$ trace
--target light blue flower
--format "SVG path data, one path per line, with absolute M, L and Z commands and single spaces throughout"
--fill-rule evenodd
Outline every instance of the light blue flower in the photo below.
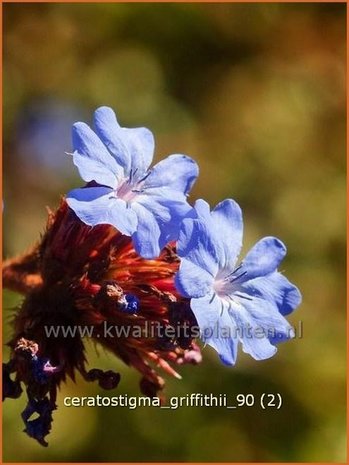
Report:
M 199 199 L 195 205 L 198 218 L 184 219 L 178 241 L 178 253 L 182 260 L 176 278 L 176 287 L 182 295 L 191 299 L 191 307 L 199 325 L 202 339 L 216 350 L 224 364 L 232 365 L 236 362 L 238 342 L 241 342 L 243 350 L 257 360 L 267 359 L 276 353 L 275 343 L 294 337 L 294 331 L 284 316 L 292 312 L 301 303 L 301 295 L 298 289 L 276 270 L 286 253 L 286 246 L 275 237 L 265 237 L 255 244 L 238 266 L 237 259 L 242 245 L 243 225 L 241 209 L 233 200 L 228 199 L 220 203 L 211 213 L 208 203 Z
M 124 128 L 119 125 L 112 109 L 107 107 L 100 107 L 94 114 L 95 132 L 85 123 L 80 122 L 73 125 L 73 160 L 83 180 L 91 184 L 86 187 L 73 190 L 67 194 L 67 203 L 84 223 L 93 226 L 100 224 L 111 224 L 124 234 L 132 237 L 137 252 L 145 258 L 153 258 L 158 256 L 161 250 L 169 241 L 177 239 L 181 220 L 193 211 L 186 198 L 198 174 L 198 165 L 186 155 L 175 154 L 168 157 L 149 169 L 153 158 L 154 140 L 152 133 L 147 128 Z

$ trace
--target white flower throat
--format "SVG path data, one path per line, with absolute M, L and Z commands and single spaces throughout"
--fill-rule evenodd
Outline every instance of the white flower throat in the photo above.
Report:
M 132 203 L 139 195 L 143 193 L 146 189 L 144 185 L 146 180 L 152 171 L 148 171 L 144 176 L 140 172 L 138 177 L 137 174 L 138 169 L 133 169 L 135 170 L 131 170 L 129 177 L 122 178 L 119 183 L 118 187 L 114 191 L 115 197 L 123 200 L 128 203 Z
M 217 296 L 224 300 L 230 301 L 235 299 L 233 297 L 248 298 L 244 295 L 241 295 L 240 291 L 241 289 L 241 283 L 240 279 L 247 274 L 247 271 L 241 271 L 243 264 L 241 263 L 238 267 L 231 271 L 224 269 L 219 270 L 216 276 L 213 286 Z

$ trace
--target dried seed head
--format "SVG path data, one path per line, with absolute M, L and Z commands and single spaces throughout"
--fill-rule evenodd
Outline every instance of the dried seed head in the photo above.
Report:
M 124 236 L 110 225 L 99 225 L 92 228 L 81 222 L 63 200 L 56 213 L 50 212 L 46 232 L 37 247 L 29 254 L 31 258 L 23 257 L 23 269 L 20 261 L 16 260 L 16 270 L 25 278 L 27 263 L 31 262 L 30 273 L 36 277 L 30 282 L 37 282 L 36 286 L 26 287 L 23 305 L 15 319 L 15 333 L 9 344 L 12 349 L 12 356 L 4 371 L 4 393 L 6 397 L 19 397 L 22 383 L 26 384 L 28 395 L 28 405 L 22 416 L 26 433 L 43 445 L 47 444 L 44 438 L 50 431 L 53 411 L 56 407 L 56 394 L 58 385 L 69 376 L 74 380 L 76 370 L 80 372 L 87 381 L 97 381 L 102 389 L 114 389 L 120 381 L 120 375 L 110 370 L 105 372 L 96 368 L 87 372 L 83 339 L 78 329 L 91 327 L 90 337 L 142 374 L 140 385 L 142 393 L 154 397 L 164 388 L 164 379 L 155 371 L 156 367 L 180 380 L 180 376 L 170 364 L 196 363 L 200 361 L 199 350 L 194 347 L 191 334 L 181 334 L 181 326 L 196 323 L 186 299 L 179 296 L 174 285 L 174 276 L 180 264 L 173 245 L 167 245 L 157 259 L 147 260 L 140 257 L 133 248 L 131 238 Z M 178 332 L 164 338 L 161 331 L 178 325 Z M 16 273 L 9 262 L 5 270 L 6 276 Z M 119 331 L 118 335 L 105 330 L 107 326 Z M 54 328 L 56 332 L 48 336 L 47 328 Z M 10 373 L 15 374 L 15 380 L 11 379 Z M 40 415 L 33 420 L 34 413 Z

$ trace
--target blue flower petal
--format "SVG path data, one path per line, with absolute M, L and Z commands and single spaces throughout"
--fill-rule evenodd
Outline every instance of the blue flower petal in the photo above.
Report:
M 185 218 L 192 209 L 192 207 L 187 203 L 185 195 L 181 192 L 166 187 L 154 189 L 146 190 L 136 197 L 136 202 L 142 205 L 153 212 L 154 215 L 162 222 L 170 222 L 173 217 L 177 220 L 177 228 L 179 231 L 180 224 L 180 220 Z
M 126 203 L 122 200 L 115 198 L 112 189 L 104 187 L 91 187 L 72 190 L 67 195 L 66 200 L 70 208 L 75 212 L 79 219 L 88 225 L 94 226 L 100 224 L 109 224 L 117 228 L 123 234 L 130 236 L 136 230 L 137 224 L 137 216 L 134 211 L 127 207 Z
M 92 131 L 90 127 L 84 123 L 74 123 L 72 131 L 72 139 L 74 152 L 73 155 L 73 162 L 76 165 L 83 180 L 87 182 L 95 181 L 99 184 L 111 187 L 116 189 L 121 174 L 121 170 L 116 161 L 111 155 L 96 134 Z
M 185 195 L 181 192 L 166 187 L 148 190 L 137 197 L 136 202 L 142 205 L 153 214 L 159 226 L 161 233 L 159 239 L 159 246 L 161 250 L 168 242 L 178 239 L 179 231 L 182 220 L 187 217 L 194 216 L 193 208 L 187 203 Z
M 219 321 L 219 318 L 222 311 L 222 302 L 211 289 L 209 292 L 199 298 L 192 298 L 190 304 L 202 334 L 203 336 L 206 330 L 213 330 L 216 326 Z M 207 273 L 204 277 L 209 282 L 210 277 Z M 190 262 L 183 260 L 189 266 Z
M 242 246 L 243 226 L 242 214 L 241 209 L 235 201 L 231 199 L 226 199 L 218 204 L 211 213 L 213 222 L 221 240 L 222 245 L 224 249 L 224 261 L 220 264 L 220 268 L 233 269 L 236 262 Z
M 150 259 L 158 257 L 160 253 L 159 238 L 161 233 L 160 228 L 153 214 L 146 208 L 142 205 L 135 202 L 132 205 L 132 210 L 137 214 L 138 220 L 138 224 L 137 229 L 132 236 L 136 252 L 145 258 Z
M 201 199 L 198 199 L 195 204 L 195 210 L 198 218 L 205 222 L 209 227 L 211 229 L 215 230 L 216 235 L 220 242 L 223 250 L 222 260 L 219 263 L 220 269 L 233 270 L 242 246 L 243 225 L 242 214 L 240 207 L 233 199 L 227 199 L 218 204 L 212 212 L 210 212 L 210 207 L 208 203 Z
M 302 298 L 300 292 L 296 286 L 289 282 L 287 278 L 277 271 L 263 277 L 258 277 L 243 283 L 240 287 L 250 295 L 258 297 L 274 302 L 277 306 L 279 311 L 282 315 L 287 315 L 300 305 Z
M 113 203 L 110 211 L 106 211 L 106 217 L 104 223 L 113 225 L 117 229 L 124 235 L 131 236 L 137 228 L 138 221 L 137 216 L 133 210 L 128 206 L 126 202 L 120 199 L 115 199 Z
M 119 165 L 123 167 L 124 171 L 128 174 L 131 168 L 131 159 L 126 142 L 123 137 L 123 133 L 121 128 L 112 109 L 108 107 L 99 107 L 94 114 L 94 125 L 97 133 L 103 143 L 116 160 Z
M 207 338 L 205 342 L 212 347 L 217 351 L 222 362 L 226 365 L 230 366 L 235 365 L 237 357 L 238 349 L 238 338 L 234 335 L 237 331 L 234 323 L 227 314 L 223 313 L 223 314 L 219 321 L 221 337 L 215 337 Z M 232 334 L 231 338 L 229 334 Z
M 286 247 L 280 240 L 274 237 L 265 237 L 258 242 L 252 247 L 243 260 L 241 271 L 243 271 L 244 275 L 240 280 L 241 283 L 251 279 L 266 275 L 275 271 L 280 263 L 286 255 Z
M 92 187 L 88 188 L 80 188 L 72 190 L 67 194 L 66 199 L 68 205 L 85 224 L 92 226 L 98 224 L 101 217 L 105 215 L 105 210 L 110 209 L 112 204 L 111 197 L 113 194 L 113 189 L 106 187 Z
M 211 212 L 210 210 L 210 206 L 206 201 L 202 199 L 198 199 L 195 203 L 194 206 L 198 219 L 200 219 L 205 222 L 212 222 Z
M 222 262 L 223 250 L 212 228 L 201 220 L 185 219 L 182 224 L 177 245 L 177 251 L 180 257 L 183 257 L 192 262 L 204 270 L 208 271 L 212 276 L 216 276 L 218 271 L 218 263 Z
M 291 325 L 287 321 L 279 312 L 277 308 L 273 303 L 257 298 L 251 300 L 239 298 L 240 302 L 231 302 L 229 313 L 235 321 L 239 329 L 239 338 L 242 343 L 244 352 L 248 353 L 257 360 L 261 360 L 271 357 L 276 353 L 276 349 L 270 341 L 276 335 L 281 334 L 288 338 L 294 337 L 294 331 Z
M 277 348 L 266 338 L 245 338 L 241 340 L 243 352 L 244 352 L 252 356 L 256 360 L 264 360 L 272 357 L 277 353 Z
M 285 342 L 295 337 L 295 334 L 290 333 L 286 333 L 280 332 L 275 331 L 274 334 L 270 335 L 269 340 L 271 343 L 271 344 L 275 345 L 280 343 Z
M 250 317 L 257 324 L 271 334 L 276 332 L 286 334 L 291 338 L 294 336 L 294 330 L 290 324 L 278 310 L 277 306 L 271 302 L 260 298 L 254 297 L 250 300 L 243 299 L 239 299 L 239 297 L 234 297 L 239 301 Z
M 138 174 L 144 174 L 152 162 L 154 150 L 154 137 L 150 130 L 146 128 L 123 128 L 118 123 L 114 112 L 111 108 L 103 106 L 97 109 L 94 115 L 94 121 L 96 130 L 100 138 L 117 161 L 124 169 L 124 174 L 127 178 L 132 171 L 134 174 L 137 169 Z
M 243 351 L 249 354 L 256 360 L 263 360 L 272 357 L 277 351 L 276 347 L 270 342 L 268 337 L 264 333 L 264 329 L 259 325 L 255 321 L 242 305 L 234 303 L 231 306 L 230 313 L 234 320 L 238 328 L 239 339 L 242 344 Z M 260 332 L 261 336 L 255 337 Z
M 147 190 L 155 188 L 164 187 L 179 191 L 187 195 L 196 180 L 199 171 L 197 163 L 189 157 L 184 155 L 175 154 L 169 156 L 155 165 L 151 170 L 150 174 L 145 181 L 144 186 Z
M 144 194 L 140 194 L 132 204 L 132 208 L 135 208 L 136 204 L 147 211 L 149 214 L 152 222 L 156 221 L 160 234 L 156 236 L 158 239 L 158 245 L 156 250 L 160 251 L 167 243 L 178 238 L 180 225 L 183 219 L 192 212 L 192 207 L 187 203 L 184 194 L 168 188 L 159 188 L 157 189 L 152 189 L 151 194 L 146 190 Z M 156 256 L 155 254 L 152 258 Z
M 200 328 L 201 335 L 201 339 L 217 351 L 223 363 L 227 365 L 235 365 L 237 354 L 238 340 L 236 336 L 236 326 L 227 311 L 228 304 L 219 298 L 213 291 L 201 298 L 193 298 L 191 301 L 191 307 Z
M 183 297 L 193 297 L 194 299 L 205 296 L 210 293 L 213 287 L 213 283 L 214 279 L 212 275 L 207 271 L 197 265 L 186 259 L 182 259 L 179 270 L 176 275 L 175 280 L 175 284 L 177 289 Z

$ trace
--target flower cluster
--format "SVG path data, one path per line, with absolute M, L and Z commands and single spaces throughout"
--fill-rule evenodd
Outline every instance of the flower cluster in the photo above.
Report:
M 111 224 L 124 234 L 132 236 L 136 251 L 145 258 L 157 256 L 167 241 L 178 239 L 177 248 L 181 261 L 180 269 L 176 277 L 177 288 L 181 295 L 191 299 L 191 307 L 201 329 L 204 341 L 215 348 L 224 362 L 231 365 L 236 361 L 238 340 L 242 342 L 243 350 L 258 360 L 271 357 L 277 351 L 274 343 L 294 337 L 292 328 L 284 317 L 300 304 L 301 298 L 299 290 L 276 270 L 286 253 L 286 246 L 278 238 L 266 237 L 257 243 L 238 267 L 236 263 L 242 244 L 243 225 L 241 209 L 231 198 L 222 202 L 211 212 L 208 204 L 202 200 L 197 201 L 194 209 L 187 204 L 186 197 L 199 172 L 196 163 L 186 155 L 172 155 L 149 169 L 153 157 L 154 141 L 151 132 L 144 128 L 128 129 L 120 127 L 113 111 L 105 106 L 95 112 L 95 133 L 85 123 L 78 123 L 73 126 L 74 162 L 85 182 L 94 182 L 94 186 L 74 190 L 67 195 L 67 202 L 82 221 L 93 226 L 102 223 Z M 219 337 L 219 331 L 212 331 L 224 326 L 238 337 Z M 252 337 L 257 329 L 263 329 L 262 337 Z M 205 329 L 211 330 L 212 334 L 205 335 Z M 246 335 L 248 327 L 253 331 Z
M 14 320 L 14 335 L 10 342 L 11 358 L 4 366 L 4 397 L 17 398 L 22 394 L 22 383 L 26 386 L 28 404 L 22 415 L 26 433 L 43 445 L 47 445 L 45 438 L 51 429 L 52 412 L 56 407 L 57 386 L 68 376 L 73 379 L 78 370 L 87 381 L 98 381 L 100 388 L 114 389 L 120 381 L 120 374 L 110 370 L 105 372 L 97 368 L 87 371 L 83 337 L 79 332 L 56 332 L 54 337 L 48 336 L 47 328 L 94 328 L 89 337 L 141 373 L 140 388 L 145 395 L 156 397 L 164 386 L 164 381 L 155 368 L 160 368 L 170 375 L 181 378 L 174 366 L 186 363 L 196 364 L 201 362 L 201 352 L 195 341 L 198 337 L 215 349 L 225 364 L 235 365 L 239 341 L 243 350 L 257 360 L 269 358 L 276 353 L 276 344 L 294 337 L 292 328 L 285 318 L 301 301 L 300 292 L 277 269 L 286 252 L 285 244 L 273 237 L 262 238 L 238 265 L 237 258 L 241 249 L 243 222 L 240 208 L 231 198 L 222 202 L 211 211 L 206 201 L 198 200 L 193 208 L 187 201 L 187 196 L 198 175 L 198 166 L 190 157 L 180 154 L 171 155 L 151 168 L 154 149 L 153 134 L 146 128 L 122 128 L 111 108 L 101 107 L 95 112 L 94 131 L 84 123 L 74 123 L 72 159 L 86 185 L 68 192 L 56 212 L 49 212 L 47 228 L 39 243 L 27 255 L 5 262 L 3 273 L 4 286 L 22 293 L 25 298 Z M 116 337 L 105 330 L 107 324 L 120 331 Z

